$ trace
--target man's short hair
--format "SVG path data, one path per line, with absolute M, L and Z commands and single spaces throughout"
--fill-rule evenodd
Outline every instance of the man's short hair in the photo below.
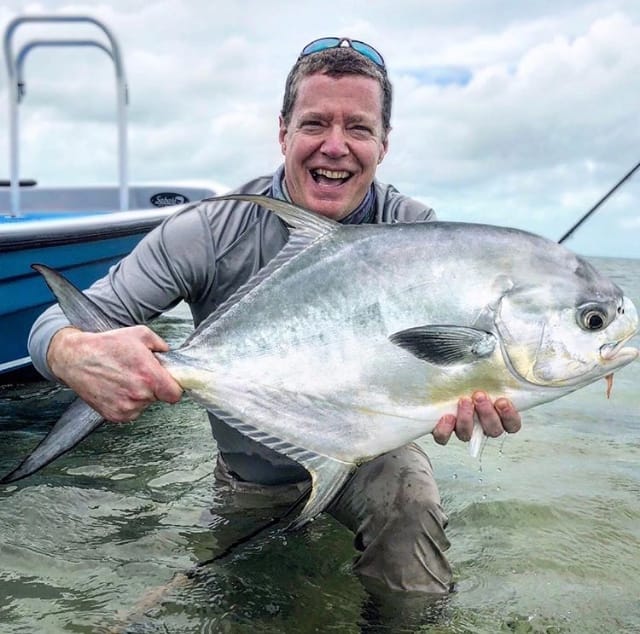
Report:
M 366 57 L 349 47 L 336 47 L 302 57 L 296 62 L 289 73 L 286 81 L 285 90 L 281 112 L 281 116 L 287 126 L 289 124 L 301 81 L 306 77 L 316 74 L 322 74 L 336 78 L 351 75 L 370 77 L 378 82 L 382 91 L 382 113 L 383 133 L 387 135 L 391 128 L 390 123 L 392 99 L 392 87 L 387 75 L 386 70 L 378 66 Z

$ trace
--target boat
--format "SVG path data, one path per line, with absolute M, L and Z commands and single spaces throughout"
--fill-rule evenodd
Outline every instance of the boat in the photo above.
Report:
M 126 117 L 127 91 L 125 74 L 118 42 L 106 25 L 89 16 L 22 16 L 12 20 L 6 27 L 3 44 L 9 84 L 10 140 L 10 178 L 0 181 L 0 384 L 36 377 L 27 349 L 28 334 L 35 318 L 54 301 L 41 276 L 30 267 L 34 263 L 42 263 L 60 270 L 79 288 L 87 288 L 92 282 L 106 274 L 109 268 L 132 250 L 141 239 L 168 216 L 191 203 L 222 192 L 218 185 L 168 183 L 128 185 Z M 23 62 L 28 52 L 39 46 L 95 46 L 105 51 L 112 59 L 116 70 L 119 178 L 118 185 L 62 187 L 40 186 L 34 179 L 20 179 L 19 163 L 18 107 L 25 93 Z M 27 23 L 49 23 L 64 22 L 89 23 L 99 28 L 106 37 L 107 45 L 99 39 L 40 39 L 29 41 L 14 55 L 13 36 L 17 28 Z
M 181 200 L 182 204 L 212 195 L 215 191 L 202 188 L 175 187 L 169 190 L 164 186 L 138 186 L 130 189 L 137 208 L 126 211 L 114 211 L 110 201 L 117 197 L 118 191 L 115 187 L 40 188 L 34 187 L 21 193 L 25 203 L 19 216 L 2 213 L 9 196 L 7 191 L 0 191 L 0 383 L 13 382 L 32 375 L 30 358 L 27 351 L 27 338 L 34 319 L 54 301 L 42 278 L 30 266 L 34 263 L 44 263 L 64 273 L 79 288 L 87 288 L 92 282 L 106 274 L 109 268 L 132 250 L 144 235 L 181 207 L 169 206 L 153 207 L 152 200 Z M 56 200 L 62 201 L 59 208 L 51 208 Z

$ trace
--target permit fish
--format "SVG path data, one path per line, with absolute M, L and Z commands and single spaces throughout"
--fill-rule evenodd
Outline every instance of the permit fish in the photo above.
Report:
M 216 310 L 176 349 L 156 357 L 191 397 L 240 432 L 299 462 L 311 473 L 311 493 L 295 524 L 300 526 L 313 518 L 327 506 L 357 465 L 431 432 L 440 416 L 455 411 L 458 398 L 477 389 L 510 398 L 520 411 L 558 398 L 613 373 L 639 356 L 638 349 L 625 345 L 638 329 L 638 314 L 634 305 L 611 280 L 598 273 L 590 263 L 554 242 L 521 230 L 487 225 L 445 222 L 383 225 L 344 225 L 282 201 L 256 195 L 230 195 L 217 198 L 255 202 L 279 216 L 290 228 L 290 239 L 277 256 Z M 103 422 L 100 416 L 81 400 L 75 401 L 33 453 L 1 482 L 11 482 L 31 474 L 78 443 Z M 119 326 L 86 296 L 50 268 L 35 266 L 44 276 L 72 325 L 88 331 L 102 331 Z M 476 425 L 474 444 L 481 436 Z

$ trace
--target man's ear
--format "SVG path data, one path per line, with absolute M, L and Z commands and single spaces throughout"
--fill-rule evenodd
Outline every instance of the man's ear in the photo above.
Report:
M 286 142 L 287 126 L 282 116 L 280 114 L 279 119 L 279 131 L 278 138 L 281 149 L 282 154 L 285 155 L 286 153 Z
M 381 150 L 378 159 L 378 164 L 381 164 L 388 151 L 389 139 L 389 133 L 387 132 L 384 136 L 381 147 Z

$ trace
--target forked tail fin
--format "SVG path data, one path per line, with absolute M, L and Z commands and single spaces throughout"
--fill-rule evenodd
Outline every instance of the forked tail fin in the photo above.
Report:
M 29 456 L 15 469 L 1 479 L 0 483 L 10 483 L 31 475 L 74 447 L 104 422 L 104 418 L 78 397 L 68 408 L 47 435 Z M 63 311 L 72 325 L 86 331 L 100 332 L 120 327 L 118 323 L 109 317 L 93 302 L 61 275 L 54 270 L 44 265 L 34 264 L 33 268 L 44 276 L 45 280 L 57 299 Z
M 67 409 L 47 435 L 41 442 L 18 467 L 2 478 L 0 482 L 4 484 L 11 483 L 31 475 L 74 447 L 104 422 L 104 418 L 78 397 Z
M 52 268 L 41 264 L 32 264 L 32 268 L 41 274 L 57 300 L 66 317 L 72 325 L 84 331 L 93 332 L 102 332 L 123 326 L 107 315 L 104 311 L 63 276 Z

